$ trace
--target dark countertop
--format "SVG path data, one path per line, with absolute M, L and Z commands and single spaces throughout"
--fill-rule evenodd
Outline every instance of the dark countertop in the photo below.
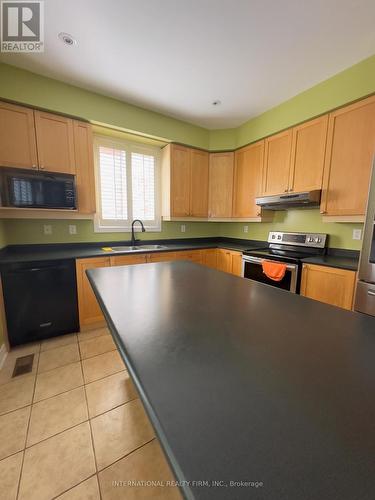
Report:
M 159 244 L 167 246 L 167 249 L 151 250 L 146 250 L 142 252 L 111 252 L 103 251 L 101 247 L 112 247 L 129 244 L 129 242 L 112 242 L 64 244 L 22 245 L 8 246 L 0 252 L 0 265 L 15 263 L 50 260 L 72 259 L 133 254 L 142 253 L 193 250 L 212 248 L 223 248 L 241 252 L 250 249 L 267 247 L 267 242 L 254 240 L 249 240 L 226 238 L 202 238 L 171 240 L 150 240 L 138 242 L 141 244 Z M 303 262 L 347 269 L 352 270 L 357 270 L 359 257 L 359 252 L 336 249 L 328 249 L 329 254 L 324 256 L 310 257 L 303 260 Z
M 268 243 L 251 240 L 242 240 L 222 238 L 197 238 L 193 239 L 169 240 L 143 240 L 137 244 L 159 244 L 167 246 L 167 249 L 150 250 L 131 252 L 113 252 L 103 251 L 101 247 L 111 247 L 129 245 L 129 242 L 104 242 L 92 244 L 88 243 L 68 244 L 23 245 L 11 246 L 4 249 L 0 252 L 0 264 L 5 264 L 49 260 L 72 259 L 109 256 L 138 254 L 141 253 L 194 250 L 220 247 L 241 252 L 250 248 L 258 248 L 266 245 Z
M 119 350 L 126 364 L 177 478 L 183 481 L 225 481 L 226 486 L 201 487 L 186 483 L 183 487 L 186 498 L 208 499 L 301 500 L 373 500 L 375 488 L 375 318 L 328 305 L 266 285 L 187 262 L 180 261 L 89 270 L 88 274 Z M 231 487 L 229 481 L 263 481 L 263 487 Z
M 358 268 L 359 258 L 348 257 L 344 256 L 327 255 L 323 256 L 310 257 L 303 259 L 303 262 L 313 264 L 324 266 L 332 267 L 350 270 L 357 271 Z

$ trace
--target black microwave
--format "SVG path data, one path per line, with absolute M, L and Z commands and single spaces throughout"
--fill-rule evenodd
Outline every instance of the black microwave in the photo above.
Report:
M 57 209 L 76 209 L 76 194 L 75 179 L 75 175 L 33 172 L 17 169 L 8 169 L 4 168 L 0 170 L 0 184 L 1 206 L 5 207 L 24 208 Z

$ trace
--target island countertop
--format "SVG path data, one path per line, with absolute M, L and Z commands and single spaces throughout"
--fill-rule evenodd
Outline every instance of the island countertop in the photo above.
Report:
M 187 262 L 168 262 L 89 270 L 88 274 L 119 350 L 127 366 L 177 479 L 184 482 L 183 491 L 186 498 L 208 499 L 305 500 L 373 500 L 375 488 L 375 319 L 314 301 L 276 288 Z M 257 483 L 259 487 L 231 485 L 231 481 Z M 197 486 L 191 481 L 208 481 L 209 486 Z

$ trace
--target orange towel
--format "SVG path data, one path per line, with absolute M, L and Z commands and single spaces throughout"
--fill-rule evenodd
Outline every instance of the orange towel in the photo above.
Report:
M 263 273 L 270 279 L 274 281 L 280 281 L 284 278 L 287 267 L 286 264 L 283 264 L 275 262 L 264 260 L 262 260 L 262 265 Z

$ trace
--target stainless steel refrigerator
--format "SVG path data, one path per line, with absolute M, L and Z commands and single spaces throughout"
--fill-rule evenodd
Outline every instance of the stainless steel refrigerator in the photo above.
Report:
M 360 312 L 375 316 L 375 160 L 374 158 L 368 201 L 365 224 L 364 230 L 363 243 L 360 259 L 354 309 Z

